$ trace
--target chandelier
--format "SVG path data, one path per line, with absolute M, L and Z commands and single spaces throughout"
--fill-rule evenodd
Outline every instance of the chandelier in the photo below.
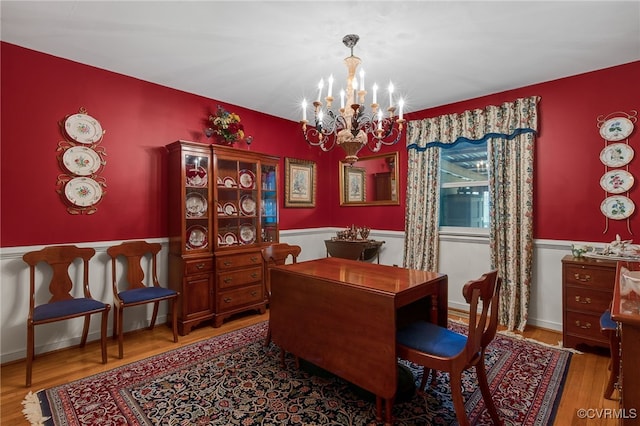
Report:
M 359 35 L 350 34 L 343 37 L 343 44 L 351 49 L 351 56 L 344 58 L 348 71 L 346 90 L 340 90 L 340 108 L 336 113 L 332 109 L 333 74 L 328 79 L 328 86 L 324 100 L 327 105 L 323 108 L 322 98 L 324 87 L 324 79 L 319 81 L 317 98 L 312 104 L 314 108 L 314 126 L 308 126 L 307 115 L 307 102 L 305 98 L 302 103 L 302 130 L 305 140 L 312 146 L 319 146 L 324 152 L 329 151 L 337 145 L 341 147 L 346 153 L 345 161 L 352 165 L 358 160 L 358 154 L 361 149 L 366 146 L 373 152 L 378 152 L 383 145 L 393 145 L 399 141 L 403 128 L 403 110 L 404 102 L 401 98 L 398 102 L 398 117 L 395 116 L 396 107 L 393 102 L 394 86 L 390 83 L 388 88 L 389 102 L 386 117 L 378 103 L 377 94 L 378 87 L 375 83 L 372 87 L 371 112 L 366 112 L 365 99 L 367 94 L 364 83 L 364 70 L 359 70 L 360 83 L 356 77 L 356 72 L 361 59 L 353 55 L 353 49 L 359 40 Z

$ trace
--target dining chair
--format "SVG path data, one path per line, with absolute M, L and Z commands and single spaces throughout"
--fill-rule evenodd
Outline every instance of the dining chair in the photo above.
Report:
M 609 343 L 611 358 L 608 366 L 609 376 L 607 384 L 604 393 L 604 398 L 611 399 L 616 384 L 618 380 L 620 365 L 620 344 L 619 337 L 617 333 L 617 323 L 612 319 L 610 309 L 608 309 L 600 316 L 600 331 L 607 339 Z
M 107 363 L 107 350 L 106 346 L 108 314 L 111 306 L 94 299 L 91 295 L 89 285 L 89 261 L 95 254 L 95 250 L 91 248 L 80 248 L 74 245 L 48 246 L 40 250 L 24 253 L 23 260 L 29 265 L 30 273 L 30 284 L 29 311 L 27 323 L 27 356 L 26 387 L 32 386 L 32 364 L 35 357 L 34 343 L 35 335 L 35 326 L 84 316 L 84 325 L 81 339 L 80 347 L 84 347 L 87 340 L 91 315 L 101 312 L 101 339 L 102 363 Z M 42 299 L 39 295 L 46 286 L 42 285 L 46 280 L 47 274 L 41 281 L 36 279 L 36 266 L 41 262 L 48 264 L 52 271 L 48 287 L 48 291 L 51 296 L 46 303 L 40 303 L 35 299 Z M 82 290 L 75 288 L 80 285 L 79 279 L 73 280 L 69 273 L 69 268 L 78 259 L 82 259 Z
M 162 245 L 158 243 L 149 243 L 145 241 L 129 241 L 108 248 L 107 253 L 111 258 L 112 286 L 115 311 L 114 315 L 113 336 L 118 339 L 119 353 L 119 358 L 123 358 L 123 313 L 125 308 L 150 303 L 154 304 L 152 317 L 148 329 L 154 329 L 160 301 L 166 300 L 170 302 L 170 310 L 172 317 L 173 342 L 178 342 L 177 325 L 177 315 L 176 302 L 179 295 L 177 291 L 160 286 L 157 274 L 157 257 Z M 126 264 L 123 268 L 126 272 L 119 277 L 117 270 L 117 258 L 121 256 L 126 260 Z M 146 276 L 142 266 L 142 259 L 149 256 L 151 257 L 150 274 Z
M 494 424 L 498 425 L 502 424 L 490 393 L 484 361 L 486 348 L 495 336 L 497 329 L 497 320 L 501 280 L 495 270 L 467 283 L 463 286 L 463 296 L 470 305 L 468 335 L 466 336 L 435 324 L 424 321 L 413 322 L 397 331 L 397 356 L 424 367 L 419 393 L 423 391 L 429 372 L 435 370 L 449 372 L 452 397 L 458 423 L 462 426 L 469 425 L 462 394 L 462 372 L 474 366 L 475 368 L 481 393 Z M 481 311 L 477 312 L 480 304 Z
M 264 272 L 266 288 L 267 300 L 269 302 L 271 295 L 271 286 L 269 268 L 274 265 L 285 265 L 288 259 L 290 259 L 292 263 L 297 263 L 297 258 L 301 252 L 301 247 L 297 245 L 290 245 L 286 243 L 276 243 L 262 248 L 261 253 L 264 262 L 265 274 Z M 268 346 L 271 342 L 271 329 L 268 325 L 267 335 L 265 341 L 264 346 Z M 284 365 L 284 350 L 281 350 L 281 360 Z

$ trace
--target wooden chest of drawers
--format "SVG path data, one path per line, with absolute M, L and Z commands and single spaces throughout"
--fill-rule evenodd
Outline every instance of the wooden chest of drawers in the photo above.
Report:
M 581 344 L 609 348 L 609 343 L 601 332 L 599 322 L 601 314 L 609 307 L 612 300 L 616 268 L 616 262 L 589 258 L 576 258 L 569 255 L 562 258 L 563 314 L 563 346 L 574 348 Z
M 240 251 L 231 251 L 216 253 L 215 292 L 215 304 L 214 327 L 220 327 L 225 319 L 235 313 L 255 309 L 262 313 L 266 312 L 266 297 L 263 280 L 263 263 L 261 254 L 259 249 L 246 250 Z

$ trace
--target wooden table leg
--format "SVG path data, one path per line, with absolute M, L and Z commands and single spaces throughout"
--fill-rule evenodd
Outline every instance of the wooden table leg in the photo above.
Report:
M 376 421 L 380 422 L 382 419 L 382 399 L 380 396 L 376 396 Z
M 392 416 L 392 410 L 394 399 L 392 398 L 387 398 L 389 399 L 385 399 L 385 426 L 389 426 L 393 425 Z

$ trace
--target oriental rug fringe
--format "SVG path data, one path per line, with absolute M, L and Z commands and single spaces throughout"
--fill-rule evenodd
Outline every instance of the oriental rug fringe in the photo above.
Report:
M 308 369 L 296 369 L 293 356 L 287 356 L 285 369 L 280 366 L 279 348 L 272 344 L 268 348 L 262 347 L 268 323 L 264 322 L 83 379 L 27 395 L 23 403 L 25 416 L 32 425 L 334 425 L 379 425 L 375 418 L 375 403 L 363 397 L 363 392 L 343 380 L 327 374 L 311 374 Z M 505 425 L 552 425 L 571 357 L 570 352 L 498 334 L 488 349 L 486 359 L 489 380 L 494 400 Z M 443 425 L 456 424 L 450 393 L 448 373 L 438 373 L 435 386 L 428 386 L 424 395 L 415 394 L 404 402 L 397 402 L 392 410 L 396 425 Z M 475 380 L 475 371 L 465 372 L 463 381 L 466 409 L 472 425 L 492 424 Z M 417 385 L 421 379 L 422 369 L 405 361 L 399 361 L 406 372 L 410 370 Z M 467 330 L 461 324 L 449 323 L 452 329 L 463 333 Z

